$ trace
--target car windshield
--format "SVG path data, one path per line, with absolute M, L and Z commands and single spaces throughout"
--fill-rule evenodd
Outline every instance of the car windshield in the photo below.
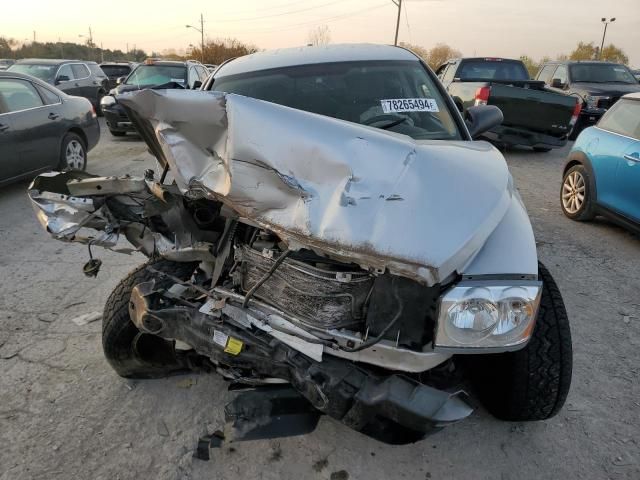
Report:
M 497 60 L 464 60 L 456 75 L 462 80 L 474 79 L 489 80 L 518 80 L 522 81 L 531 79 L 526 69 L 520 62 Z
M 607 83 L 626 83 L 633 84 L 638 83 L 628 69 L 624 65 L 608 64 L 577 64 L 570 66 L 570 74 L 572 82 Z
M 116 78 L 128 75 L 132 69 L 126 65 L 100 65 L 101 69 L 107 76 L 111 78 L 111 77 Z
M 12 71 L 20 73 L 27 74 L 31 75 L 44 81 L 52 81 L 58 68 L 58 65 L 29 64 L 24 63 L 14 64 L 8 68 L 8 71 Z
M 186 81 L 187 72 L 185 67 L 181 65 L 139 65 L 129 76 L 124 83 L 127 85 L 146 86 L 161 85 L 173 82 L 185 85 Z
M 460 134 L 443 98 L 425 69 L 418 61 L 359 61 L 316 64 L 288 67 L 220 77 L 215 79 L 212 89 L 251 97 L 306 111 L 409 135 L 415 139 L 461 139 Z

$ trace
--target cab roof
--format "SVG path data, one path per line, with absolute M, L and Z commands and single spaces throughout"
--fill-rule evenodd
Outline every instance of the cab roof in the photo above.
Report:
M 418 57 L 404 48 L 387 45 L 365 44 L 333 44 L 322 46 L 309 46 L 279 49 L 263 51 L 236 58 L 220 66 L 216 76 L 225 76 L 270 69 L 322 63 L 377 60 L 402 60 L 417 61 Z

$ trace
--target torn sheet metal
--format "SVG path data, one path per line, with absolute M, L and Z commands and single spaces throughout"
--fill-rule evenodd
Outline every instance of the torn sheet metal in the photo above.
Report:
M 153 151 L 162 151 L 161 158 L 170 164 L 177 184 L 185 195 L 195 197 L 204 195 L 222 201 L 243 217 L 278 234 L 293 249 L 310 248 L 339 260 L 358 263 L 365 268 L 388 271 L 432 285 L 440 281 L 470 261 L 503 217 L 511 202 L 508 171 L 504 160 L 497 150 L 485 142 L 444 141 L 417 141 L 405 136 L 237 95 L 203 91 L 145 90 L 120 96 L 117 100 L 131 111 L 132 117 Z

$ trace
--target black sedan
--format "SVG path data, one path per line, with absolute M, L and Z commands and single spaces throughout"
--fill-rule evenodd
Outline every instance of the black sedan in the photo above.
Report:
M 94 108 L 86 98 L 70 96 L 50 85 L 31 76 L 9 71 L 0 71 L 0 186 L 25 178 L 32 177 L 41 172 L 53 169 L 69 169 L 82 170 L 86 168 L 87 154 L 98 142 L 100 135 L 100 129 Z

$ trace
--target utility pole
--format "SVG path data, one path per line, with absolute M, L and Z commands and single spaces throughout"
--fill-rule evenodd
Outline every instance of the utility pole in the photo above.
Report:
M 602 53 L 604 46 L 605 39 L 607 28 L 608 23 L 612 23 L 617 19 L 614 17 L 609 19 L 609 21 L 608 22 L 606 18 L 601 18 L 601 20 L 604 24 L 604 30 L 600 49 L 598 57 L 599 60 L 603 59 L 602 58 Z
M 190 25 L 186 25 L 186 28 L 192 28 L 200 33 L 201 33 L 201 62 L 204 63 L 204 24 L 203 15 L 201 12 L 200 19 L 200 28 L 198 29 L 197 27 Z
M 201 62 L 204 63 L 204 24 L 203 15 L 201 12 Z
M 101 63 L 104 63 L 104 53 L 102 41 L 100 45 L 101 55 Z
M 36 41 L 36 32 L 34 29 L 33 34 L 33 43 L 37 42 Z
M 398 7 L 397 18 L 395 33 L 395 36 L 394 45 L 397 46 L 398 41 L 399 25 L 400 21 L 402 4 L 402 0 L 392 0 L 393 3 Z

